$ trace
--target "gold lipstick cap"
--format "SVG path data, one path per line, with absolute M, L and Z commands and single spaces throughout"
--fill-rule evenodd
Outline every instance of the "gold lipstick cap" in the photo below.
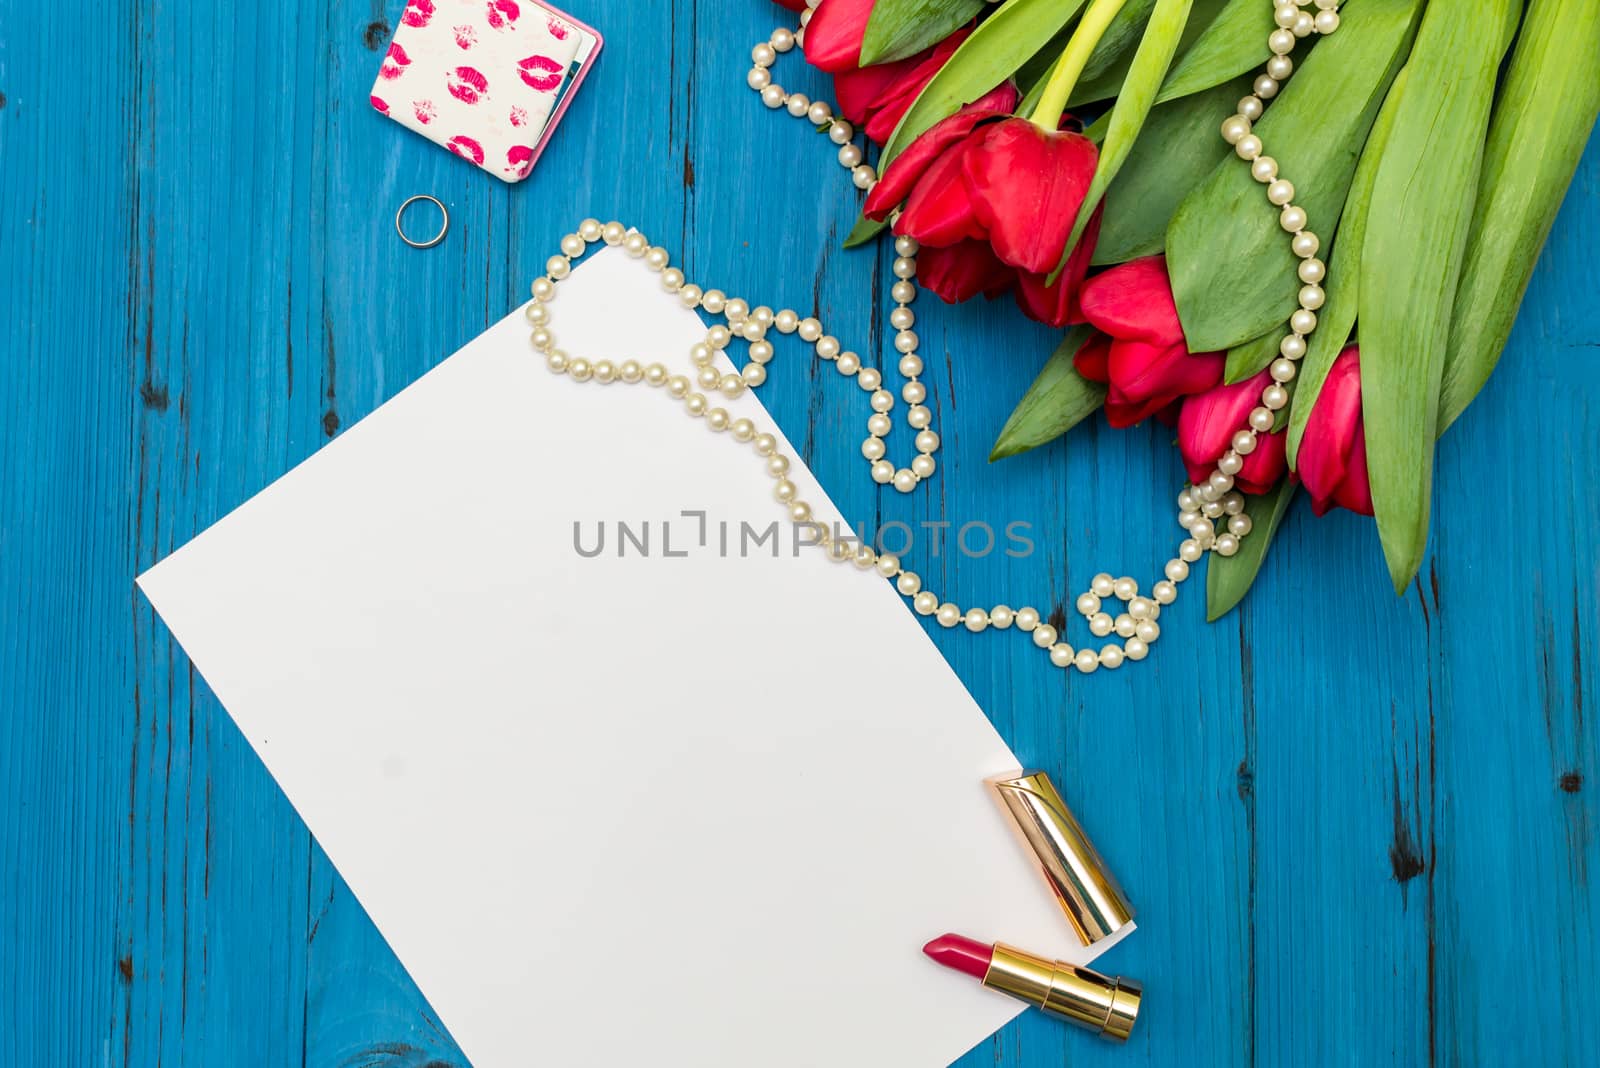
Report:
M 1133 920 L 1133 910 L 1112 874 L 1044 772 L 1028 771 L 988 780 L 1084 946 L 1090 946 L 1116 933 Z

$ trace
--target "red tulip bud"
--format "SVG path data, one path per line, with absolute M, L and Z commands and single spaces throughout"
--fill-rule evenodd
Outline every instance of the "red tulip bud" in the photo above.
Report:
M 859 68 L 862 42 L 872 11 L 874 0 L 822 0 L 816 6 L 804 32 L 804 52 L 808 63 L 831 74 Z
M 1268 371 L 1263 371 L 1249 380 L 1231 385 L 1220 385 L 1184 400 L 1178 424 L 1178 440 L 1191 480 L 1198 482 L 1208 477 L 1218 461 L 1230 448 L 1234 435 L 1247 426 L 1249 414 L 1258 404 L 1262 391 L 1273 382 Z M 1256 449 L 1245 457 L 1242 469 L 1234 478 L 1235 487 L 1245 493 L 1262 494 L 1273 488 L 1286 471 L 1285 434 L 1280 432 L 1258 434 Z
M 1349 346 L 1335 359 L 1308 419 L 1297 455 L 1297 476 L 1312 495 L 1314 512 L 1320 516 L 1336 505 L 1369 516 L 1374 515 L 1366 459 L 1358 346 Z

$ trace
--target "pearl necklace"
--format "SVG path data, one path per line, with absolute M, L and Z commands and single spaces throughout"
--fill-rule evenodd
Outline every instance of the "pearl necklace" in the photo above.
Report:
M 1033 607 L 962 608 L 939 599 L 898 557 L 836 534 L 819 522 L 788 476 L 791 464 L 774 435 L 714 404 L 708 393 L 734 399 L 765 382 L 774 350 L 767 333 L 795 334 L 869 395 L 868 436 L 860 447 L 872 480 L 908 494 L 934 473 L 939 440 L 926 399 L 914 312 L 917 242 L 903 235 L 895 239 L 892 325 L 904 400 L 917 454 L 905 468 L 887 460 L 885 442 L 896 402 L 878 369 L 866 366 L 815 318 L 759 305 L 690 283 L 665 250 L 619 222 L 584 219 L 547 262 L 545 274 L 534 281 L 525 314 L 532 328 L 530 342 L 552 371 L 583 383 L 647 385 L 682 403 L 687 415 L 755 452 L 774 481 L 773 495 L 793 523 L 810 525 L 826 557 L 890 579 L 919 615 L 933 615 L 941 626 L 1023 631 L 1059 667 L 1087 673 L 1144 659 L 1161 632 L 1157 619 L 1206 551 L 1232 557 L 1253 526 L 1233 479 L 1290 398 L 1286 389 L 1316 327 L 1326 269 L 1304 210 L 1293 203 L 1294 191 L 1251 128 L 1294 69 L 1290 55 L 1300 38 L 1337 30 L 1339 0 L 1315 0 L 1315 17 L 1293 0 L 1274 0 L 1276 28 L 1268 39 L 1273 58 L 1221 132 L 1263 185 L 1299 260 L 1300 300 L 1270 371 L 1272 381 L 1206 480 L 1185 487 L 1178 497 L 1179 522 L 1188 534 L 1146 598 L 1133 578 L 1098 574 L 1075 604 L 1096 639 L 1116 634 L 1124 642 L 1074 650 Z M 618 246 L 661 276 L 662 286 L 686 306 L 720 318 L 689 351 L 694 377 L 670 371 L 664 364 L 573 357 L 556 347 L 550 324 L 558 284 L 591 246 Z M 841 163 L 859 190 L 870 190 L 878 176 L 854 141 L 855 129 L 826 103 L 785 91 L 771 79 L 770 66 L 798 44 L 812 12 L 802 12 L 799 31 L 781 27 L 754 48 L 747 83 L 768 106 L 827 129 Z M 737 337 L 747 343 L 748 362 L 738 374 L 723 374 L 712 363 Z M 1124 606 L 1115 617 L 1104 609 L 1108 597 Z

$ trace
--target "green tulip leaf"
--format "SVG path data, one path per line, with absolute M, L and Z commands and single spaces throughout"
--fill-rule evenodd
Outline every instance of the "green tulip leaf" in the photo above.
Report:
M 1246 495 L 1244 513 L 1252 519 L 1253 525 L 1249 534 L 1241 539 L 1238 552 L 1233 557 L 1223 557 L 1215 553 L 1209 554 L 1206 582 L 1207 622 L 1215 622 L 1229 612 L 1241 602 L 1255 581 L 1276 532 L 1295 494 L 1296 487 L 1285 477 L 1274 490 L 1262 495 Z
M 1282 326 L 1272 330 L 1260 337 L 1236 346 L 1228 351 L 1225 363 L 1224 380 L 1225 384 L 1235 384 L 1251 378 L 1267 367 L 1279 353 L 1279 348 L 1286 331 Z
M 1091 78 L 1086 71 L 1068 101 L 1069 109 L 1091 102 L 1111 99 L 1119 93 L 1132 62 L 1134 51 L 1125 47 L 1117 60 L 1104 70 Z M 1236 0 L 1195 0 L 1174 61 L 1174 69 L 1219 14 Z
M 904 115 L 880 155 L 877 166 L 878 173 L 885 174 L 895 157 L 920 134 L 1006 80 L 1039 50 L 1039 42 L 1056 34 L 1075 16 L 1086 0 L 1008 0 L 981 22 L 927 85 Z M 862 244 L 883 229 L 885 224 L 861 220 L 846 241 L 846 248 Z
M 863 38 L 860 64 L 864 66 L 904 59 L 935 45 L 972 20 L 985 7 L 985 0 L 875 0 Z
M 1295 203 L 1306 210 L 1313 229 L 1328 235 L 1334 231 L 1363 145 L 1389 87 L 1404 60 L 1423 0 L 1397 0 L 1380 4 L 1349 4 L 1339 30 L 1310 52 L 1255 128 L 1282 174 L 1297 185 Z M 1245 162 L 1229 157 L 1182 202 L 1167 233 L 1168 266 L 1181 321 L 1192 350 L 1225 351 L 1283 325 L 1296 307 L 1300 285 L 1288 237 Z
M 1106 190 L 1101 228 L 1093 259 L 1096 265 L 1116 264 L 1163 251 L 1168 222 L 1180 202 L 1232 150 L 1216 135 L 1214 116 L 1226 113 L 1249 87 L 1249 79 L 1241 79 L 1153 108 L 1118 175 Z M 1086 133 L 1105 127 L 1099 122 Z
M 1403 592 L 1419 568 L 1425 550 L 1430 514 L 1433 455 L 1439 420 L 1439 402 L 1453 311 L 1473 212 L 1496 79 L 1509 35 L 1500 29 L 1522 7 L 1518 0 L 1431 0 L 1418 32 L 1407 79 L 1374 181 L 1362 250 L 1359 298 L 1361 331 L 1363 411 L 1370 482 L 1380 539 L 1396 591 Z
M 1390 89 L 1359 162 L 1330 256 L 1325 249 L 1321 253 L 1329 266 L 1323 286 L 1327 301 L 1319 312 L 1319 327 L 1308 339 L 1307 353 L 1300 363 L 1296 381 L 1298 386 L 1288 425 L 1287 457 L 1290 470 L 1296 469 L 1298 451 L 1309 417 L 1333 364 L 1350 337 L 1358 315 L 1362 254 L 1372 191 L 1378 167 L 1384 153 L 1408 76 L 1408 69 L 1403 69 Z
M 1268 5 L 1260 0 L 1228 0 L 1172 69 L 1158 96 L 1158 103 L 1177 99 L 1208 88 L 1263 67 L 1271 55 L 1266 39 L 1275 26 Z
M 1107 392 L 1107 386 L 1084 379 L 1075 369 L 1073 357 L 1094 332 L 1085 325 L 1071 330 L 1049 359 L 1006 422 L 992 448 L 989 458 L 991 462 L 1019 454 L 1059 437 L 1103 405 Z
M 1156 95 L 1175 54 L 1194 0 L 1156 0 L 1122 89 L 1110 113 L 1094 176 L 1079 210 L 1062 258 L 1050 277 L 1051 283 L 1060 274 L 1091 220 L 1107 189 L 1129 157 L 1150 113 Z
M 1156 5 L 1157 0 L 1126 0 L 1087 59 L 1079 81 L 1096 78 L 1108 72 L 1123 58 L 1132 54 Z
M 1505 345 L 1536 262 L 1579 161 L 1600 110 L 1600 0 L 1536 0 L 1530 6 L 1490 123 L 1480 185 L 1452 320 L 1440 400 L 1439 431 L 1443 432 L 1469 405 L 1489 377 Z

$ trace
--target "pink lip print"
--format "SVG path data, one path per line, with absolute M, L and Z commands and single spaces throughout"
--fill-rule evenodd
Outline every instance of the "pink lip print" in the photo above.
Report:
M 380 76 L 386 80 L 393 80 L 401 76 L 412 61 L 401 45 L 397 42 L 392 42 L 389 47 L 384 60 L 380 68 Z
M 565 40 L 569 33 L 569 28 L 566 24 L 555 18 L 551 18 L 547 20 L 547 31 L 557 40 Z
M 487 79 L 475 69 L 469 66 L 457 67 L 447 82 L 448 89 L 452 96 L 469 105 L 475 105 L 488 88 Z
M 468 159 L 481 166 L 484 161 L 484 151 L 480 143 L 473 139 L 464 135 L 457 135 L 446 144 L 451 152 L 463 158 Z
M 476 43 L 477 39 L 476 32 L 471 25 L 463 25 L 453 27 L 456 45 L 463 50 L 471 49 Z
M 375 95 L 371 95 L 370 100 L 371 106 L 380 113 L 386 115 L 389 113 L 389 106 L 387 102 Z
M 515 106 L 510 110 L 509 117 L 510 124 L 514 127 L 520 127 L 525 125 L 528 121 L 528 113 L 526 109 L 520 106 Z
M 415 117 L 419 124 L 426 125 L 432 122 L 436 114 L 436 108 L 431 100 L 420 100 L 413 103 Z
M 435 6 L 432 0 L 408 0 L 405 12 L 402 16 L 403 24 L 416 28 L 426 27 L 435 13 Z
M 564 68 L 560 63 L 544 55 L 533 55 L 522 60 L 518 63 L 522 79 L 529 87 L 542 92 L 553 92 L 561 85 Z
M 489 0 L 486 17 L 490 26 L 497 30 L 505 29 L 517 20 L 521 14 L 517 3 L 512 0 Z
M 529 146 L 517 145 L 508 150 L 507 154 L 508 172 L 519 178 L 526 177 L 532 167 L 532 150 Z

